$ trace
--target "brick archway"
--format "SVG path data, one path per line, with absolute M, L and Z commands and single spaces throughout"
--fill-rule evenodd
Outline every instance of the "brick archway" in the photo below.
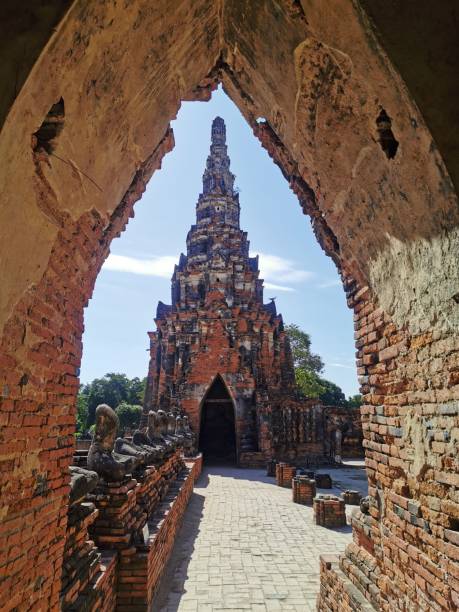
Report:
M 370 512 L 355 529 L 360 548 L 350 550 L 347 564 L 366 563 L 374 600 L 389 608 L 402 601 L 418 607 L 432 596 L 443 609 L 457 599 L 457 526 L 459 485 L 455 455 L 459 389 L 457 331 L 459 326 L 457 253 L 459 217 L 456 194 L 446 166 L 410 93 L 383 49 L 359 4 L 343 0 L 327 11 L 321 2 L 266 1 L 217 3 L 200 0 L 192 3 L 136 2 L 122 8 L 114 3 L 73 3 L 16 94 L 0 134 L 2 205 L 0 212 L 2 239 L 0 310 L 0 376 L 2 439 L 2 548 L 6 579 L 2 585 L 1 605 L 57 608 L 69 478 L 66 472 L 73 453 L 76 396 L 82 347 L 83 311 L 112 240 L 123 229 L 147 183 L 174 141 L 169 125 L 183 99 L 205 100 L 220 81 L 284 174 L 312 222 L 319 242 L 341 271 L 348 302 L 355 312 L 357 363 L 365 404 L 362 411 L 371 499 Z M 405 573 L 406 563 L 414 574 L 424 567 L 423 579 L 413 583 Z M 335 573 L 328 583 L 342 590 Z
M 205 394 L 201 402 L 200 411 L 199 450 L 203 453 L 204 461 L 235 464 L 237 460 L 236 429 L 235 404 L 225 382 L 221 375 L 217 374 Z

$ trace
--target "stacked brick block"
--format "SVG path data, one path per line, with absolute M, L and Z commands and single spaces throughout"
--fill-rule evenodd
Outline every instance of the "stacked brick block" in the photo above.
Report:
M 68 610 L 74 608 L 78 599 L 88 599 L 89 584 L 94 583 L 97 574 L 100 570 L 100 553 L 88 533 L 88 527 L 97 519 L 98 511 L 92 503 L 82 503 L 71 506 L 68 517 L 62 576 L 61 599 L 61 610 Z
M 286 463 L 281 462 L 276 465 L 276 485 L 286 488 L 292 488 L 292 480 L 295 476 L 296 472 L 296 468 Z
M 190 467 L 191 471 L 194 476 L 195 482 L 201 473 L 203 464 L 203 456 L 200 452 L 199 454 L 193 457 L 186 457 L 186 465 Z
M 346 525 L 345 502 L 337 496 L 331 495 L 324 495 L 320 494 L 314 498 L 313 502 L 314 518 L 315 524 L 330 528 L 338 528 Z
M 317 605 L 319 610 L 323 612 L 334 612 L 339 610 L 339 612 L 377 612 L 378 608 L 376 608 L 366 599 L 364 595 L 353 583 L 343 571 L 340 566 L 340 560 L 338 555 L 322 555 L 320 559 L 320 571 L 321 579 Z
M 148 610 L 155 590 L 171 550 L 195 481 L 202 469 L 202 457 L 198 456 L 185 466 L 181 454 L 177 451 L 158 467 L 148 467 L 134 478 L 128 478 L 119 483 L 106 483 L 101 481 L 93 492 L 87 495 L 88 502 L 74 504 L 69 513 L 61 590 L 61 608 L 67 612 L 87 611 L 92 612 L 120 610 Z
M 87 610 L 91 612 L 113 612 L 116 606 L 117 588 L 118 552 L 107 550 L 101 551 L 100 567 L 100 571 L 97 576 L 93 589 L 97 595 L 91 608 L 85 607 L 85 602 L 79 603 L 77 599 L 75 609 L 71 612 L 81 612 L 81 610 Z
M 350 544 L 346 549 L 345 554 L 339 558 L 339 565 L 342 571 L 359 591 L 364 597 L 367 602 L 377 610 L 381 602 L 379 585 L 384 582 L 381 578 L 381 570 L 378 566 L 377 560 L 365 550 L 354 544 Z M 434 610 L 436 606 L 431 606 Z
M 117 610 L 125 612 L 149 609 L 160 581 L 164 569 L 170 556 L 182 520 L 183 514 L 193 490 L 193 485 L 200 472 L 201 462 L 196 462 L 188 465 L 184 472 L 180 476 L 171 486 L 166 496 L 148 521 L 147 528 L 148 534 L 143 545 L 137 545 L 134 551 L 125 551 L 128 553 L 121 556 L 118 581 Z
M 166 486 L 163 483 L 163 479 L 161 476 L 161 471 L 154 467 L 148 467 L 141 476 L 136 476 L 139 485 L 136 494 L 137 503 L 142 509 L 144 513 L 147 517 L 150 516 L 159 502 L 162 494 L 162 489 Z
M 128 478 L 124 481 L 113 483 L 100 483 L 92 497 L 98 508 L 99 514 L 91 529 L 91 534 L 98 547 L 120 550 L 128 547 L 131 543 L 133 536 L 141 527 L 146 522 L 147 516 L 142 507 L 137 504 L 137 490 L 140 486 L 134 478 Z
M 145 524 L 161 499 L 166 495 L 170 485 L 185 466 L 179 452 L 174 452 L 158 469 L 150 467 L 145 470 L 140 483 L 135 478 L 127 478 L 124 482 L 114 483 L 101 482 L 95 491 L 90 497 L 97 506 L 99 513 L 90 530 L 92 536 L 99 547 L 120 550 L 127 549 L 138 540 Z
M 300 504 L 307 505 L 313 505 L 313 500 L 316 494 L 316 484 L 315 480 L 310 478 L 306 476 L 297 476 L 292 479 L 292 484 L 293 502 Z
M 343 501 L 347 504 L 352 505 L 359 505 L 361 500 L 362 496 L 358 491 L 352 490 L 345 490 L 342 494 Z

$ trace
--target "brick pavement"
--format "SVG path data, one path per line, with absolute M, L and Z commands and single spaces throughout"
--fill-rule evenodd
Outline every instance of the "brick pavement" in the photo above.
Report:
M 316 598 L 319 587 L 319 556 L 323 553 L 340 553 L 351 539 L 351 527 L 331 530 L 313 524 L 312 508 L 292 503 L 292 491 L 275 486 L 274 479 L 264 476 L 264 471 L 232 468 L 214 467 L 205 469 L 197 485 L 185 515 L 184 523 L 153 608 L 153 612 L 209 612 L 229 610 L 267 612 L 282 610 L 307 612 L 316 608 Z

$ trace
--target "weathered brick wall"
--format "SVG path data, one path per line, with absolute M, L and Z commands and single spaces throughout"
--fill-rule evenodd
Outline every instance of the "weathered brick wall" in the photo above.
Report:
M 62 610 L 69 610 L 76 606 L 80 594 L 88 600 L 93 599 L 88 591 L 94 591 L 92 587 L 97 579 L 97 575 L 100 571 L 100 554 L 94 542 L 89 539 L 88 528 L 97 518 L 98 511 L 93 504 L 84 502 L 76 504 L 70 508 L 67 523 L 60 597 Z
M 199 474 L 200 462 L 196 461 L 188 465 L 186 471 L 175 481 L 155 512 L 149 519 L 148 523 L 150 535 L 144 546 L 138 546 L 134 554 L 121 555 L 118 582 L 117 609 L 121 612 L 126 611 L 149 610 L 160 581 L 176 540 L 176 536 L 181 526 L 183 515 L 193 490 L 194 483 Z
M 339 557 L 336 555 L 322 555 L 320 562 L 320 570 L 321 574 L 320 591 L 318 598 L 318 609 L 322 612 L 334 612 L 338 610 L 341 612 L 375 612 L 374 607 L 367 601 L 362 593 L 342 571 L 339 564 Z
M 405 329 L 398 329 L 391 319 L 371 301 L 369 288 L 359 289 L 353 281 L 347 281 L 348 304 L 354 309 L 359 379 L 364 397 L 362 416 L 370 501 L 368 514 L 359 514 L 353 521 L 355 546 L 350 547 L 341 563 L 342 570 L 350 580 L 384 610 L 401 609 L 405 606 L 428 610 L 451 610 L 457 607 L 459 600 L 459 483 L 457 459 L 459 415 L 459 346 L 456 339 L 447 334 L 431 333 L 412 335 Z M 356 551 L 372 560 L 375 570 L 359 581 L 356 577 L 362 573 L 357 562 Z M 342 610 L 325 595 L 320 601 L 320 610 Z M 330 581 L 329 570 L 324 571 L 323 582 Z
M 6 323 L 0 341 L 0 385 L 1 463 L 2 510 L 0 563 L 5 577 L 0 590 L 0 608 L 11 609 L 25 601 L 32 608 L 39 604 L 52 609 L 57 608 L 65 536 L 70 476 L 68 470 L 73 455 L 76 414 L 75 405 L 82 348 L 83 310 L 91 294 L 96 275 L 107 253 L 111 239 L 123 230 L 132 212 L 133 204 L 141 195 L 153 171 L 159 167 L 161 158 L 174 144 L 170 130 L 160 146 L 137 173 L 130 188 L 111 218 L 105 218 L 95 211 L 83 215 L 76 223 L 65 213 L 52 209 L 46 181 L 43 177 L 40 184 L 43 190 L 42 206 L 46 206 L 59 224 L 59 229 L 46 272 L 41 281 L 26 291 Z M 36 160 L 38 171 L 44 161 Z
M 88 612 L 122 610 L 149 610 L 156 589 L 175 542 L 194 484 L 202 469 L 202 456 L 194 457 L 185 464 L 177 451 L 157 469 L 149 467 L 136 479 L 128 478 L 123 482 L 108 486 L 101 482 L 94 491 L 87 496 L 88 500 L 71 507 L 66 533 L 63 563 L 63 574 L 60 593 L 60 608 L 68 612 L 76 612 L 84 609 Z

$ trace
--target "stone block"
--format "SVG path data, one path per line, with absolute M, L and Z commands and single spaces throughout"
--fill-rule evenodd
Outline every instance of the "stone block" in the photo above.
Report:
M 276 466 L 276 485 L 287 488 L 292 488 L 292 480 L 296 473 L 296 468 L 286 463 L 278 463 Z
M 362 498 L 362 496 L 359 491 L 353 490 L 345 490 L 342 495 L 343 500 L 345 504 L 354 505 L 359 505 Z
M 320 494 L 315 497 L 313 501 L 314 518 L 315 524 L 330 528 L 338 528 L 346 525 L 345 502 L 337 496 L 331 495 L 326 495 Z
M 292 493 L 293 501 L 300 504 L 307 505 L 313 505 L 313 500 L 316 494 L 316 484 L 315 480 L 308 477 L 300 475 L 293 478 L 292 483 Z
M 316 472 L 315 477 L 316 484 L 318 488 L 323 488 L 328 489 L 332 488 L 332 480 L 330 475 L 325 473 L 317 473 Z

